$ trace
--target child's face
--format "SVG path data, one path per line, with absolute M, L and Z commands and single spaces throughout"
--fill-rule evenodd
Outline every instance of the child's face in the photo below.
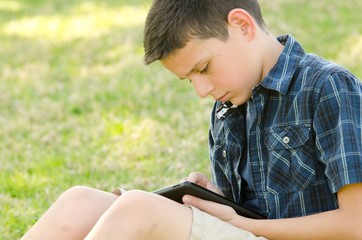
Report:
M 200 40 L 194 39 L 187 43 L 185 47 L 176 51 L 161 61 L 166 68 L 181 79 L 189 79 L 199 96 L 203 98 L 211 96 L 215 99 L 223 102 L 230 101 L 236 105 L 240 105 L 246 102 L 251 96 L 252 89 L 261 81 L 262 75 L 262 61 L 258 58 L 257 50 L 255 42 L 247 40 L 239 31 L 231 30 L 229 33 L 229 38 L 226 42 L 213 38 L 206 40 Z

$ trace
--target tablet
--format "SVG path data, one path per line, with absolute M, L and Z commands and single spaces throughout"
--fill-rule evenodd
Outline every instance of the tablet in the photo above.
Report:
M 182 204 L 182 197 L 187 194 L 187 195 L 191 195 L 196 197 L 226 205 L 232 207 L 239 215 L 250 218 L 259 219 L 265 219 L 265 217 L 249 209 L 245 208 L 226 198 L 222 196 L 200 186 L 188 181 L 186 181 L 181 183 L 174 185 L 161 189 L 154 191 L 155 193 L 170 199 Z

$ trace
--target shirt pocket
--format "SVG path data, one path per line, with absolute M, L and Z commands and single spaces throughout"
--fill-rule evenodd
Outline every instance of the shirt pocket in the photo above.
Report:
M 265 142 L 268 150 L 268 170 L 267 187 L 269 192 L 274 194 L 287 193 L 301 191 L 307 188 L 310 184 L 314 182 L 316 177 L 315 166 L 314 141 L 312 140 L 311 127 L 307 124 L 302 124 L 298 125 L 291 125 L 271 128 L 269 132 L 267 133 Z

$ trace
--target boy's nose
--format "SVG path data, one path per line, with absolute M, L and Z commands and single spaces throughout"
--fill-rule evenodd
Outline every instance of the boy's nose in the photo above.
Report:
M 196 78 L 198 77 L 194 78 L 191 81 L 198 95 L 202 98 L 206 98 L 214 89 L 213 85 L 206 79 L 204 78 Z

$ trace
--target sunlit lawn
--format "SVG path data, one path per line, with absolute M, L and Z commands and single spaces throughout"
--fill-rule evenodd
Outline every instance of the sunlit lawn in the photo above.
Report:
M 74 185 L 87 185 L 108 191 L 119 184 L 124 187 L 151 190 L 176 182 L 191 171 L 208 172 L 207 132 L 209 112 L 212 103 L 211 99 L 199 100 L 189 84 L 178 80 L 166 71 L 157 63 L 147 67 L 143 65 L 142 31 L 144 21 L 150 1 L 83 0 L 79 1 L 46 0 L 1 0 L 0 5 L 0 209 L 0 239 L 18 239 L 50 205 L 61 192 Z M 261 0 L 267 24 L 276 36 L 289 31 L 303 44 L 307 51 L 316 53 L 346 66 L 362 79 L 362 29 L 360 14 L 362 2 L 358 0 L 289 1 L 285 0 L 270 1 Z

